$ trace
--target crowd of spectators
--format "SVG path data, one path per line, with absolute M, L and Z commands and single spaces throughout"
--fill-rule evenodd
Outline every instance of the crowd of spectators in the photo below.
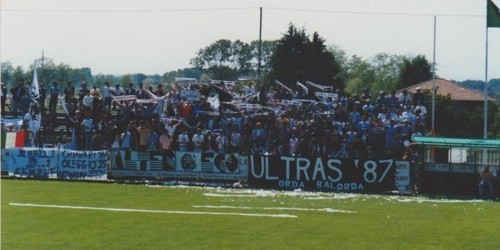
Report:
M 86 83 L 82 83 L 77 91 L 70 81 L 63 88 L 55 81 L 47 90 L 41 85 L 40 94 L 42 114 L 50 120 L 46 126 L 50 127 L 58 106 L 63 107 L 67 117 L 65 126 L 72 138 L 67 147 L 79 150 L 126 150 L 171 152 L 175 150 L 205 152 L 332 157 L 377 158 L 389 156 L 399 158 L 406 157 L 411 137 L 424 134 L 427 111 L 424 104 L 424 96 L 419 88 L 413 94 L 406 91 L 397 96 L 394 90 L 389 93 L 382 91 L 373 99 L 367 89 L 360 95 L 350 95 L 337 90 L 318 98 L 312 93 L 305 93 L 299 88 L 293 91 L 276 85 L 267 89 L 256 89 L 256 85 L 250 84 L 239 91 L 234 91 L 223 83 L 214 85 L 200 84 L 177 84 L 169 93 L 160 85 L 146 89 L 141 83 L 136 89 L 132 83 L 125 89 L 118 84 L 112 87 L 107 81 L 101 90 L 95 86 L 89 89 Z M 22 83 L 10 89 L 13 113 L 30 111 L 19 109 L 30 88 L 23 88 Z M 44 109 L 48 95 L 48 110 Z

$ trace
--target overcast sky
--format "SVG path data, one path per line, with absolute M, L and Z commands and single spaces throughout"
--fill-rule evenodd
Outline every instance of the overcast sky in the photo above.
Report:
M 474 79 L 485 80 L 486 0 L 309 0 L 305 1 L 267 0 L 258 1 L 254 0 L 104 0 L 1 0 L 1 59 L 26 68 L 43 52 L 57 64 L 65 63 L 73 67 L 90 67 L 93 73 L 116 74 L 139 73 L 160 74 L 181 68 L 190 67 L 189 60 L 194 57 L 198 50 L 220 39 L 241 40 L 248 43 L 259 38 L 259 7 L 263 8 L 262 40 L 280 39 L 291 23 L 311 34 L 316 31 L 325 39 L 327 45 L 335 45 L 345 50 L 348 56 L 357 55 L 367 59 L 378 53 L 387 53 L 412 56 L 424 54 L 431 63 L 433 56 L 433 15 L 437 15 L 437 32 L 436 53 L 437 73 L 440 77 L 458 80 Z M 489 63 L 488 78 L 500 78 L 500 28 L 489 28 Z M 500 7 L 500 0 L 493 1 Z

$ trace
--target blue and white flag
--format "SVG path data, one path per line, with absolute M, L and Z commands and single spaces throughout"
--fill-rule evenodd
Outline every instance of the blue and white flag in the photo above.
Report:
M 32 87 L 30 91 L 29 96 L 31 99 L 32 108 L 33 110 L 31 120 L 29 123 L 29 127 L 32 132 L 33 132 L 33 138 L 35 138 L 36 133 L 37 133 L 41 126 L 41 109 L 39 91 L 39 85 L 36 71 L 36 67 L 35 66 L 33 76 Z

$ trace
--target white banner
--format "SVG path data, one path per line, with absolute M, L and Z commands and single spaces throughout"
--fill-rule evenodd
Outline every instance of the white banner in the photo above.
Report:
M 109 166 L 109 151 L 84 151 L 66 150 L 62 150 L 60 153 L 58 173 L 58 178 L 65 179 L 82 179 L 103 180 L 107 180 L 107 170 Z
M 315 96 L 320 97 L 326 98 L 331 97 L 332 97 L 333 100 L 336 100 L 338 98 L 338 94 L 325 92 L 315 92 Z
M 7 167 L 9 176 L 23 177 L 42 178 L 80 179 L 107 180 L 107 169 L 109 166 L 109 151 L 85 151 L 63 150 L 55 148 L 12 148 L 5 150 L 5 164 Z
M 8 168 L 6 162 L 6 150 L 2 149 L 0 153 L 1 155 L 0 163 L 1 167 L 1 171 L 4 172 L 8 172 Z
M 12 148 L 10 149 L 6 149 L 6 160 L 5 158 L 9 176 L 41 178 L 51 178 L 57 176 L 58 158 L 58 149 L 36 148 Z

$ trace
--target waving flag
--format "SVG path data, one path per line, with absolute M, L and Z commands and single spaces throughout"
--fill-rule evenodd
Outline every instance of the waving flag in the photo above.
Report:
M 490 0 L 488 0 L 487 5 L 487 27 L 499 27 L 500 29 L 500 12 L 498 7 Z
M 217 94 L 216 93 L 213 97 L 209 97 L 207 98 L 207 102 L 209 103 L 211 108 L 212 108 L 213 111 L 219 111 L 220 105 L 219 95 Z
M 298 81 L 295 83 L 302 88 L 307 95 L 308 93 L 308 88 Z
M 33 140 L 32 144 L 33 146 L 34 139 L 37 133 L 41 126 L 41 108 L 40 104 L 39 87 L 38 78 L 37 80 L 36 66 L 34 69 L 32 85 L 33 86 L 29 94 L 29 96 L 31 99 L 31 103 L 33 111 L 32 111 L 31 115 L 31 119 L 29 123 L 29 127 L 30 129 L 33 133 Z

